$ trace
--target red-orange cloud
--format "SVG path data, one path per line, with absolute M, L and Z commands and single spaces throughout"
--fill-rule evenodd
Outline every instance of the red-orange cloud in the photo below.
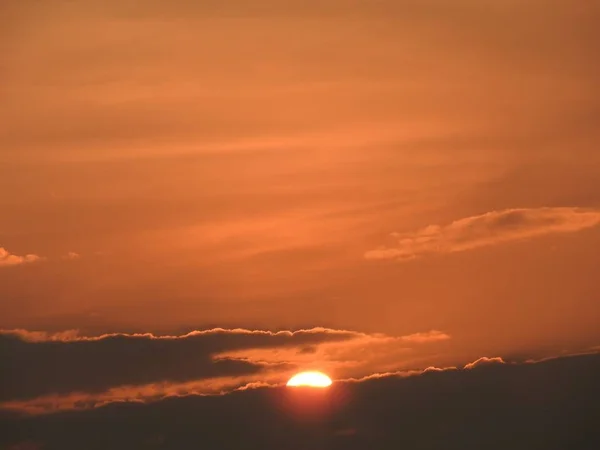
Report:
M 28 254 L 21 256 L 12 254 L 2 247 L 0 247 L 0 267 L 5 267 L 14 266 L 32 263 L 39 261 L 42 259 L 40 256 L 33 254 Z
M 465 369 L 469 370 L 479 366 L 485 365 L 496 364 L 505 364 L 505 361 L 500 357 L 482 357 L 472 362 L 465 365 L 464 368 Z
M 490 212 L 480 215 L 461 219 L 446 225 L 431 225 L 415 232 L 391 234 L 397 240 L 395 245 L 365 252 L 366 259 L 392 259 L 404 261 L 431 254 L 460 252 L 508 242 L 533 238 L 556 233 L 571 233 L 600 225 L 600 210 L 590 210 L 567 207 L 553 207 L 555 208 L 511 209 Z
M 410 335 L 404 336 L 401 339 L 408 342 L 420 343 L 435 342 L 447 340 L 451 338 L 450 335 L 437 330 L 432 330 L 428 332 L 415 333 Z

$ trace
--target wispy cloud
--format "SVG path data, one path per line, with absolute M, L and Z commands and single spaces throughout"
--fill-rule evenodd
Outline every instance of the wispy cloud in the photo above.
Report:
M 0 247 L 0 267 L 16 266 L 19 265 L 33 263 L 41 260 L 42 258 L 35 254 L 27 254 L 22 256 L 18 255 L 12 254 L 2 247 Z
M 451 338 L 450 335 L 437 330 L 432 330 L 428 332 L 423 332 L 415 333 L 410 335 L 404 336 L 401 339 L 408 342 L 420 343 L 435 342 L 447 340 Z
M 415 232 L 405 233 L 392 233 L 393 238 L 397 240 L 394 246 L 382 247 L 365 253 L 366 259 L 395 259 L 401 261 L 409 260 L 430 254 L 459 252 L 502 243 L 532 238 L 555 233 L 571 233 L 596 226 L 600 223 L 600 210 L 590 210 L 569 207 L 535 208 L 508 209 L 460 219 L 447 225 L 431 225 Z

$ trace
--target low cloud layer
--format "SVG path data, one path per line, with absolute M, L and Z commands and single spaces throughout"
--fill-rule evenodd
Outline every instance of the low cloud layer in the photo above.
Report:
M 87 448 L 209 448 L 222 449 L 254 447 L 263 449 L 296 448 L 363 449 L 367 448 L 388 449 L 408 448 L 515 449 L 550 448 L 596 449 L 600 436 L 593 411 L 599 399 L 600 354 L 557 358 L 537 363 L 494 364 L 484 368 L 446 370 L 430 369 L 412 374 L 386 374 L 334 383 L 330 389 L 313 395 L 284 388 L 254 385 L 227 395 L 175 397 L 147 404 L 130 402 L 86 410 L 32 416 L 10 413 L 0 416 L 0 427 L 7 431 L 0 436 L 0 448 L 60 448 L 65 450 Z
M 297 347 L 352 340 L 362 335 L 354 332 L 316 328 L 308 330 L 272 332 L 237 329 L 230 330 L 220 329 L 193 332 L 182 336 L 155 336 L 151 334 L 114 334 L 95 337 L 80 337 L 74 332 L 50 334 L 22 331 L 5 331 L 0 334 L 0 379 L 5 380 L 0 395 L 0 401 L 27 399 L 49 394 L 65 394 L 73 392 L 101 392 L 121 386 L 166 382 L 179 383 L 194 380 L 255 374 L 268 369 L 270 365 L 235 358 L 217 357 L 220 353 L 244 349 Z
M 448 334 L 435 330 L 398 337 L 324 328 L 276 332 L 257 330 L 216 328 L 175 336 L 159 336 L 148 333 L 136 334 L 110 334 L 98 336 L 80 336 L 77 330 L 50 333 L 22 330 L 0 330 L 0 379 L 4 380 L 0 396 L 0 407 L 33 409 L 43 411 L 59 409 L 84 408 L 117 401 L 157 399 L 172 395 L 206 394 L 232 391 L 245 386 L 264 383 L 274 385 L 283 383 L 295 372 L 312 368 L 324 371 L 337 379 L 352 377 L 360 378 L 378 371 L 384 372 L 403 371 L 414 363 L 412 351 L 415 346 L 423 346 L 424 351 L 438 351 L 441 342 L 451 339 Z
M 600 210 L 588 210 L 566 207 L 554 207 L 556 208 L 512 209 L 494 211 L 481 215 L 464 218 L 445 225 L 431 225 L 412 233 L 393 233 L 392 235 L 397 241 L 395 245 L 368 251 L 364 256 L 368 259 L 392 259 L 404 261 L 431 254 L 460 252 L 503 243 L 533 238 L 555 233 L 571 233 L 600 225 Z
M 33 254 L 27 254 L 22 256 L 18 255 L 12 254 L 4 248 L 0 246 L 0 267 L 6 267 L 32 263 L 39 261 L 42 259 L 40 256 Z

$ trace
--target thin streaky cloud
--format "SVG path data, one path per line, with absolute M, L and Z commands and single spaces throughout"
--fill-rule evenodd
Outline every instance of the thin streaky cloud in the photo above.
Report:
M 396 244 L 389 247 L 382 247 L 365 253 L 365 258 L 373 260 L 382 259 L 391 259 L 405 261 L 428 255 L 460 252 L 509 242 L 529 239 L 557 233 L 572 233 L 597 226 L 600 222 L 600 210 L 592 210 L 570 207 L 545 207 L 543 208 L 525 208 L 496 211 L 457 220 L 447 225 L 430 225 L 415 232 L 403 233 L 392 233 L 392 237 L 396 240 Z
M 432 330 L 428 332 L 423 332 L 415 333 L 410 335 L 404 336 L 401 339 L 408 342 L 419 343 L 435 342 L 447 340 L 452 337 L 448 334 L 437 330 Z
M 341 330 L 322 327 L 315 327 L 307 329 L 274 331 L 239 328 L 214 328 L 203 330 L 195 330 L 185 334 L 179 335 L 159 335 L 151 333 L 109 333 L 96 336 L 88 336 L 80 335 L 79 330 L 75 329 L 52 333 L 41 331 L 36 331 L 21 329 L 12 329 L 0 330 L 0 336 L 5 335 L 16 337 L 25 342 L 35 342 L 58 341 L 66 342 L 77 341 L 99 341 L 111 338 L 141 338 L 155 340 L 182 340 L 207 335 L 250 335 L 279 338 L 290 338 L 294 337 L 298 338 L 308 335 L 341 335 L 341 339 L 362 336 L 366 336 L 366 334 L 349 330 Z

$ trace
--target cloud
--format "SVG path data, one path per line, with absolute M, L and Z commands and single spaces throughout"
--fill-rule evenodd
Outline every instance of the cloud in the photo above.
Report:
M 454 366 L 439 368 L 441 367 L 430 366 L 423 369 L 403 370 L 387 372 L 378 372 L 374 373 L 361 377 L 356 378 L 354 377 L 344 379 L 339 381 L 356 383 L 357 382 L 362 382 L 370 380 L 386 378 L 403 378 L 413 376 L 420 375 L 431 372 L 436 372 L 453 371 L 458 369 Z
M 282 384 L 297 371 L 317 368 L 337 378 L 352 377 L 359 379 L 375 372 L 390 373 L 417 362 L 406 359 L 411 351 L 411 344 L 431 343 L 451 339 L 448 334 L 435 330 L 397 337 L 317 327 L 298 331 L 273 331 L 218 328 L 191 332 L 181 336 L 160 336 L 149 333 L 131 334 L 108 334 L 97 336 L 81 336 L 77 330 L 68 330 L 56 333 L 18 329 L 0 331 L 0 360 L 7 362 L 0 367 L 0 378 L 7 380 L 6 387 L 0 394 L 0 407 L 24 405 L 30 408 L 45 410 L 76 408 L 134 399 L 148 401 L 172 395 L 210 394 L 233 391 L 245 386 Z
M 413 354 L 416 346 L 438 343 L 451 339 L 450 335 L 440 331 L 433 330 L 402 336 L 392 336 L 379 333 L 371 334 L 360 333 L 353 339 L 341 342 L 328 342 L 296 348 L 266 348 L 223 352 L 220 356 L 245 360 L 256 363 L 286 363 L 296 367 L 305 369 L 316 368 L 340 379 L 351 377 L 359 379 L 377 372 L 386 373 L 405 369 L 411 365 L 417 364 L 417 368 L 422 362 L 421 358 L 431 364 L 429 351 L 433 350 L 437 352 L 439 348 L 435 345 L 420 349 L 417 357 Z
M 0 247 L 0 267 L 14 266 L 32 263 L 42 260 L 40 256 L 33 254 L 28 254 L 21 256 L 9 253 L 4 247 Z
M 597 448 L 598 437 L 597 424 L 592 413 L 595 400 L 600 397 L 600 354 L 562 358 L 531 364 L 501 364 L 489 366 L 489 370 L 431 370 L 412 376 L 394 376 L 372 377 L 359 382 L 337 382 L 328 390 L 305 401 L 286 388 L 251 384 L 228 395 L 174 397 L 146 404 L 136 400 L 77 411 L 59 412 L 31 417 L 9 412 L 0 417 L 0 425 L 4 431 L 0 437 L 0 447 L 5 449 L 22 442 L 44 443 L 43 448 L 79 449 L 84 448 L 155 448 L 149 442 L 161 442 L 160 448 L 243 448 L 249 445 L 263 449 L 292 448 L 396 449 L 401 448 L 459 448 L 464 449 L 547 448 L 549 442 L 556 448 Z M 226 422 L 228 432 L 222 432 Z
M 363 335 L 355 332 L 322 328 L 294 331 L 276 332 L 257 330 L 215 328 L 210 330 L 196 331 L 180 336 L 157 336 L 150 334 L 112 334 L 93 337 L 79 336 L 75 330 L 52 334 L 22 330 L 9 330 L 0 332 L 0 379 L 5 380 L 0 395 L 0 401 L 29 399 L 45 395 L 64 394 L 75 392 L 98 393 L 123 386 L 145 386 L 155 383 L 181 383 L 223 377 L 236 377 L 266 372 L 281 364 L 276 361 L 253 362 L 242 358 L 229 357 L 221 354 L 226 352 L 266 348 L 303 348 L 310 345 L 351 340 Z
M 447 334 L 437 330 L 432 330 L 428 332 L 415 333 L 410 335 L 404 336 L 401 339 L 408 342 L 420 343 L 435 342 L 447 340 L 451 338 L 451 336 Z
M 362 377 L 356 378 L 353 377 L 345 379 L 342 381 L 355 382 L 359 382 L 374 379 L 393 377 L 405 377 L 424 374 L 424 373 L 435 372 L 454 371 L 458 369 L 455 366 L 443 367 L 430 366 L 423 369 L 402 370 L 394 371 L 373 373 Z M 463 368 L 463 370 L 469 370 L 479 366 L 499 364 L 506 364 L 502 357 L 485 357 L 485 356 L 466 364 Z M 543 362 L 543 360 L 532 360 L 524 362 L 528 363 L 536 363 Z M 422 335 L 427 333 L 418 333 Z M 553 357 L 549 359 L 557 359 Z
M 533 238 L 554 233 L 571 233 L 596 226 L 600 223 L 600 210 L 589 210 L 567 207 L 546 207 L 548 208 L 518 209 L 508 209 L 460 219 L 447 225 L 431 225 L 412 233 L 392 233 L 397 242 L 394 246 L 384 247 L 366 252 L 365 259 L 393 259 L 404 261 L 431 254 L 460 252 L 497 244 Z
M 28 254 L 21 256 L 12 254 L 2 247 L 0 247 L 0 267 L 5 267 L 21 265 L 34 263 L 46 260 L 47 259 L 36 254 Z M 75 260 L 81 257 L 78 253 L 71 251 L 64 255 L 59 259 L 68 260 Z
M 505 364 L 505 361 L 500 357 L 482 357 L 471 363 L 466 364 L 463 368 L 468 370 L 479 366 L 495 364 Z

